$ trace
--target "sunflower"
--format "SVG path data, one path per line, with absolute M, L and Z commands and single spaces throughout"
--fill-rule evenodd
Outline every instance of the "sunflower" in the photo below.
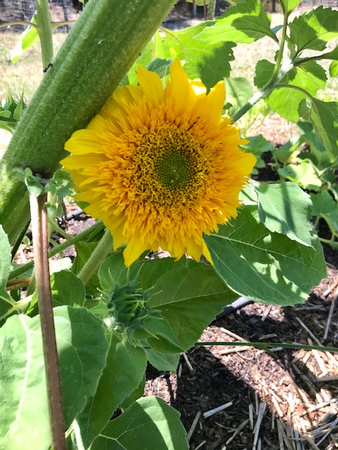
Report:
M 171 78 L 164 87 L 159 76 L 142 67 L 138 68 L 137 75 L 139 86 L 118 87 L 101 111 L 89 124 L 86 129 L 76 131 L 65 144 L 65 149 L 73 154 L 61 162 L 73 178 L 78 193 L 74 198 L 89 203 L 85 211 L 93 217 L 101 219 L 112 234 L 115 249 L 125 243 L 124 257 L 127 267 L 146 250 L 156 250 L 160 247 L 178 259 L 186 252 L 198 261 L 203 253 L 208 260 L 212 259 L 202 236 L 218 229 L 218 224 L 223 224 L 236 215 L 239 193 L 254 165 L 255 159 L 252 155 L 241 151 L 238 146 L 246 142 L 240 139 L 238 129 L 233 126 L 230 118 L 222 119 L 222 109 L 225 98 L 224 82 L 219 82 L 207 95 L 205 86 L 198 79 L 190 82 L 178 59 L 170 67 Z

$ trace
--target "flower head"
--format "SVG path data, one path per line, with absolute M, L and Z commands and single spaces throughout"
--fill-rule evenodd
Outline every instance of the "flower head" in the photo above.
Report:
M 126 265 L 130 265 L 146 250 L 156 250 L 160 247 L 179 259 L 186 252 L 198 261 L 202 252 L 210 260 L 210 255 L 203 238 L 203 233 L 207 234 L 218 229 L 218 224 L 223 224 L 236 215 L 239 193 L 254 165 L 255 159 L 252 155 L 241 151 L 239 145 L 246 142 L 240 139 L 238 129 L 231 125 L 231 119 L 221 117 L 225 94 L 224 82 L 219 82 L 207 95 L 205 86 L 198 80 L 190 81 L 177 59 L 170 68 L 171 80 L 167 80 L 165 89 L 158 75 L 139 66 L 137 75 L 140 86 L 118 87 L 101 111 L 89 124 L 86 129 L 76 131 L 64 146 L 72 155 L 62 161 L 74 180 L 76 190 L 80 192 L 75 198 L 90 204 L 85 210 L 91 215 L 102 220 L 112 233 L 115 250 L 123 243 L 127 244 L 124 255 Z

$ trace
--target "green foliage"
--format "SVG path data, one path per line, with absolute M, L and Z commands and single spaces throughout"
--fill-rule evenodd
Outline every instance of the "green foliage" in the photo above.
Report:
M 231 221 L 229 225 L 221 227 L 218 234 L 212 234 L 205 239 L 213 260 L 215 270 L 231 289 L 239 294 L 256 301 L 284 305 L 292 305 L 306 300 L 308 293 L 325 275 L 326 271 L 321 248 L 317 237 L 312 237 L 311 246 L 305 246 L 290 240 L 286 235 L 270 232 L 259 220 L 257 206 L 247 206 L 242 209 L 237 218 Z M 277 208 L 279 215 L 274 219 L 279 222 L 286 214 L 286 210 Z M 293 235 L 300 239 L 297 228 L 289 222 Z M 283 230 L 282 226 L 288 219 L 284 219 L 281 223 L 280 230 Z M 293 203 L 293 208 L 298 207 Z
M 182 424 L 179 421 L 179 413 L 169 406 L 162 399 L 153 397 L 136 400 L 120 417 L 109 423 L 92 445 L 92 450 L 99 450 L 103 448 L 110 450 L 120 450 L 125 449 L 136 450 L 141 448 L 144 450 L 152 450 L 155 448 L 158 450 L 188 450 L 188 444 L 185 439 L 185 431 Z
M 221 310 L 240 295 L 269 304 L 292 305 L 304 301 L 313 287 L 325 276 L 325 264 L 319 238 L 315 233 L 320 219 L 327 221 L 332 239 L 322 241 L 338 245 L 338 186 L 336 178 L 338 151 L 338 109 L 336 100 L 324 101 L 315 97 L 325 88 L 328 79 L 337 75 L 338 46 L 331 50 L 331 40 L 338 37 L 338 12 L 321 7 L 302 14 L 288 23 L 289 16 L 300 0 L 280 0 L 285 16 L 284 24 L 271 29 L 271 21 L 259 0 L 247 0 L 229 8 L 222 17 L 179 31 L 160 29 L 140 54 L 151 33 L 147 28 L 150 20 L 153 31 L 163 14 L 152 1 L 137 9 L 128 8 L 130 18 L 137 11 L 137 21 L 129 29 L 124 4 L 114 3 L 124 20 L 118 23 L 105 13 L 110 2 L 90 2 L 66 43 L 47 73 L 40 89 L 17 127 L 25 106 L 23 100 L 16 101 L 10 96 L 0 109 L 0 128 L 17 132 L 1 164 L 0 217 L 10 240 L 0 226 L 0 339 L 3 410 L 0 433 L 0 448 L 23 449 L 26 442 L 34 442 L 34 449 L 46 449 L 51 444 L 39 311 L 31 265 L 13 269 L 10 278 L 11 263 L 10 242 L 20 234 L 26 213 L 27 189 L 36 196 L 47 191 L 49 216 L 62 215 L 62 199 L 70 194 L 72 181 L 66 172 L 56 171 L 65 141 L 75 129 L 85 126 L 117 84 L 136 84 L 136 67 L 141 64 L 165 79 L 174 58 L 181 59 L 190 79 L 199 78 L 209 89 L 225 78 L 226 92 L 225 113 L 236 119 L 253 114 L 253 106 L 261 100 L 266 112 L 269 108 L 296 124 L 301 134 L 277 149 L 261 135 L 249 137 L 243 148 L 257 156 L 257 171 L 265 165 L 266 155 L 271 155 L 273 168 L 280 177 L 279 183 L 249 183 L 240 195 L 243 205 L 235 218 L 205 239 L 213 261 L 211 265 L 184 257 L 177 261 L 172 258 L 147 260 L 143 254 L 131 267 L 125 267 L 121 249 L 105 259 L 86 284 L 79 279 L 82 269 L 87 267 L 101 237 L 98 233 L 75 240 L 76 257 L 73 263 L 67 258 L 50 262 L 52 295 L 59 355 L 66 427 L 76 423 L 69 431 L 72 448 L 111 449 L 188 449 L 186 438 L 178 413 L 158 398 L 142 398 L 147 361 L 160 370 L 175 371 L 181 353 L 195 344 L 203 331 Z M 274 61 L 260 60 L 256 66 L 254 84 L 258 91 L 255 95 L 252 80 L 230 76 L 235 46 L 239 43 L 249 44 L 265 37 L 272 39 L 276 49 Z M 15 282 L 24 276 L 28 278 L 30 295 L 21 299 L 19 290 L 11 297 L 8 292 L 8 279 Z M 24 51 L 34 42 L 38 32 L 32 26 L 19 44 Z M 117 418 L 110 420 L 118 407 L 124 412 Z M 328 71 L 317 63 L 327 59 Z M 147 15 L 151 8 L 157 19 Z
M 39 315 L 32 319 L 24 315 L 17 315 L 9 318 L 0 331 L 0 346 L 2 357 L 0 368 L 2 381 L 1 388 L 1 395 L 3 399 L 0 435 L 0 447 L 15 450 L 25 448 L 27 442 L 33 442 L 36 450 L 49 448 L 50 442 L 50 436 L 46 387 Z M 76 415 L 85 407 L 86 399 L 95 393 L 99 379 L 105 365 L 108 346 L 104 333 L 102 322 L 86 310 L 82 308 L 61 307 L 54 310 L 56 333 L 61 372 L 61 376 L 65 421 L 68 428 Z M 32 405 L 34 405 L 34 414 L 32 414 Z

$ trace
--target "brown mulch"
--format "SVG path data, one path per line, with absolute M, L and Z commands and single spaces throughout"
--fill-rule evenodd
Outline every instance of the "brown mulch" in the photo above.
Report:
M 161 373 L 151 370 L 148 375 L 152 378 L 147 381 L 147 395 L 161 396 L 180 412 L 183 424 L 191 434 L 190 448 L 211 450 L 232 449 L 329 449 L 338 448 L 338 402 L 338 357 L 333 354 L 315 351 L 299 351 L 276 349 L 270 353 L 251 347 L 206 346 L 192 348 L 181 360 L 176 374 Z M 328 267 L 328 277 L 314 290 L 305 304 L 292 307 L 281 307 L 262 304 L 252 304 L 235 313 L 216 321 L 205 330 L 200 340 L 206 342 L 242 341 L 283 342 L 333 346 L 337 346 L 338 332 L 337 326 L 338 310 L 334 311 L 329 322 L 330 307 L 337 297 L 338 289 L 326 292 L 338 279 L 338 267 Z M 223 410 L 212 414 L 212 410 L 223 406 Z M 328 327 L 328 338 L 323 338 Z

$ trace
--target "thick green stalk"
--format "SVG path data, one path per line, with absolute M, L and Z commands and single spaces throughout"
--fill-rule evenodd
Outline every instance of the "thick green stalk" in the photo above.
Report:
M 36 0 L 36 11 L 37 9 L 36 19 L 38 27 L 38 31 L 40 39 L 41 50 L 42 54 L 42 60 L 43 68 L 47 68 L 51 62 L 53 58 L 53 50 L 52 31 L 50 14 L 49 9 L 48 0 Z
M 66 155 L 64 144 L 75 130 L 86 126 L 93 116 L 100 111 L 107 99 L 118 85 L 152 36 L 173 5 L 175 0 L 101 0 L 90 1 L 79 18 L 53 62 L 20 122 L 9 146 L 0 163 L 0 222 L 8 235 L 10 242 L 14 242 L 29 217 L 28 196 L 24 183 L 24 168 L 29 167 L 34 173 L 48 179 L 58 167 L 58 162 Z
M 106 231 L 104 235 L 83 267 L 79 273 L 78 277 L 85 285 L 92 276 L 98 269 L 100 265 L 109 253 L 113 252 L 113 244 L 111 235 L 109 230 Z

